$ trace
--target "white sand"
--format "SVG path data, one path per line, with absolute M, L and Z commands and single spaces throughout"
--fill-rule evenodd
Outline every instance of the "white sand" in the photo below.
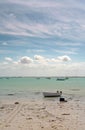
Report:
M 14 101 L 2 101 L 0 104 L 0 130 L 85 130 L 85 103 L 77 100 L 76 101 L 72 101 L 72 100 L 67 102 L 61 103 L 58 100 L 57 102 L 54 100 L 46 100 L 38 101 L 34 100 L 26 101 L 19 101 L 19 104 L 13 104 L 17 101 L 12 100 Z

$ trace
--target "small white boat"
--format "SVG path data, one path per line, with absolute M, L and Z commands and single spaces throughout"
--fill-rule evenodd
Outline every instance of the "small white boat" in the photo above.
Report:
M 56 93 L 48 92 L 43 92 L 44 97 L 60 97 L 62 95 L 62 91 L 58 92 L 54 92 Z

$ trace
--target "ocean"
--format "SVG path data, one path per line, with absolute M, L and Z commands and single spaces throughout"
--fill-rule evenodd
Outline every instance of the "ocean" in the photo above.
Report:
M 21 99 L 19 98 L 30 99 L 42 99 L 43 97 L 43 96 L 42 92 L 47 91 L 52 92 L 56 92 L 57 90 L 62 91 L 64 96 L 68 96 L 73 98 L 74 97 L 85 97 L 85 80 L 84 76 L 83 78 L 73 78 L 71 77 L 64 80 L 57 80 L 57 77 L 37 77 L 39 78 L 33 77 L 1 77 L 0 80 L 0 99 L 14 99 L 18 98 Z

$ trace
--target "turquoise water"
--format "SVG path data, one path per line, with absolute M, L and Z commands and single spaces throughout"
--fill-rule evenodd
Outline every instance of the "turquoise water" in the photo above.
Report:
M 62 90 L 64 94 L 71 94 L 85 96 L 85 78 L 69 78 L 65 80 L 61 81 L 62 80 L 57 80 L 57 78 L 31 78 L 27 77 L 21 78 L 15 78 L 11 77 L 13 78 L 0 78 L 0 98 L 7 97 L 9 97 L 8 94 L 14 94 L 15 97 L 25 97 L 27 98 L 36 96 L 34 95 L 41 96 L 41 93 L 44 91 L 49 91 L 54 92 L 58 90 Z

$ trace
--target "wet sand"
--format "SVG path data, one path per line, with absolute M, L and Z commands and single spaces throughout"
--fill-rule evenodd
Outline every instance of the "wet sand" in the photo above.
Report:
M 18 100 L 17 98 L 17 101 L 15 100 L 11 101 L 7 100 L 3 101 L 5 100 L 0 101 L 0 130 L 84 130 L 85 128 L 85 103 L 83 100 L 82 102 L 79 100 L 70 100 L 66 102 L 61 102 L 51 99 L 53 100 L 43 100 L 39 101 L 35 100 Z M 16 101 L 17 103 L 15 103 Z

